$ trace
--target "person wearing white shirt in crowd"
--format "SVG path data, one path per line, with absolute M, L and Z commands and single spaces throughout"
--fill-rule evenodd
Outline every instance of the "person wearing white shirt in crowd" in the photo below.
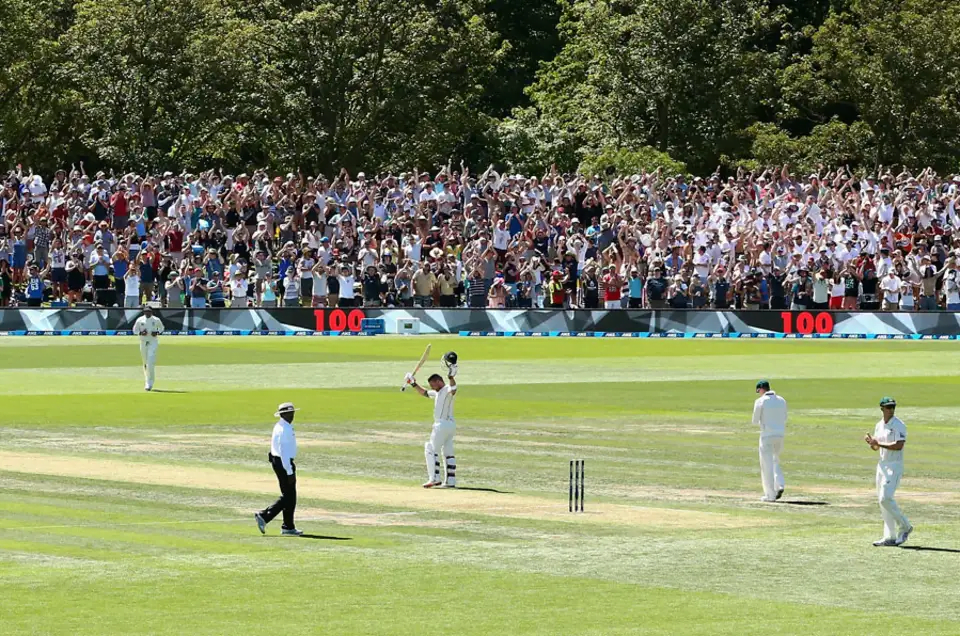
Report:
M 268 459 L 279 482 L 281 496 L 271 505 L 254 515 L 258 528 L 263 535 L 266 531 L 266 525 L 282 513 L 283 521 L 281 534 L 288 536 L 300 536 L 304 533 L 296 528 L 294 518 L 297 501 L 295 460 L 297 453 L 297 444 L 293 424 L 297 409 L 290 401 L 280 405 L 274 416 L 280 418 L 274 426 L 271 439 L 271 446 Z
M 340 284 L 340 293 L 338 303 L 338 307 L 354 307 L 356 298 L 355 291 L 355 277 L 351 268 L 347 265 L 343 265 L 340 269 L 338 280 Z
M 781 499 L 785 486 L 784 476 L 780 464 L 779 457 L 783 447 L 788 410 L 786 401 L 770 389 L 770 381 L 762 380 L 756 383 L 756 392 L 763 394 L 754 403 L 752 423 L 760 428 L 759 452 L 761 472 L 761 478 L 764 494 L 760 501 L 771 502 Z
M 913 528 L 894 499 L 894 495 L 903 475 L 903 450 L 906 439 L 906 427 L 902 420 L 895 416 L 896 402 L 893 398 L 884 396 L 880 402 L 882 418 L 876 425 L 873 434 L 867 433 L 863 440 L 875 451 L 879 451 L 879 460 L 876 475 L 876 484 L 878 500 L 884 524 L 884 537 L 872 544 L 878 547 L 889 547 L 901 545 L 906 542 Z
M 143 308 L 143 314 L 134 322 L 133 331 L 140 339 L 140 352 L 143 365 L 145 380 L 145 391 L 152 391 L 155 379 L 155 369 L 159 335 L 163 333 L 164 328 L 161 320 L 153 315 L 153 308 L 148 305 Z
M 456 429 L 454 417 L 454 402 L 458 387 L 455 378 L 458 368 L 455 360 L 448 368 L 448 385 L 439 374 L 433 374 L 428 378 L 429 390 L 425 389 L 418 385 L 413 375 L 408 373 L 404 380 L 422 396 L 434 399 L 434 423 L 430 438 L 425 444 L 425 457 L 428 479 L 423 485 L 424 488 L 445 487 L 456 487 L 455 471 L 456 467 L 454 440 Z M 446 482 L 440 478 L 440 460 L 441 452 L 446 461 Z M 445 354 L 449 356 L 456 354 Z
M 943 293 L 946 303 L 946 309 L 950 311 L 960 311 L 960 272 L 957 268 L 955 257 L 951 257 L 950 261 L 948 261 L 950 267 L 945 274 L 943 286 Z
M 911 312 L 916 309 L 915 286 L 910 280 L 905 279 L 901 279 L 899 306 L 900 311 Z
M 249 281 L 247 280 L 245 268 L 241 268 L 230 278 L 229 285 L 231 300 L 231 307 L 244 307 L 248 304 L 247 299 L 249 288 Z
M 139 267 L 135 263 L 129 265 L 124 277 L 124 295 L 123 306 L 126 308 L 137 308 L 140 304 L 140 282 Z
M 881 280 L 880 285 L 883 295 L 882 311 L 895 311 L 898 307 L 901 288 L 903 283 L 896 275 L 894 270 L 890 269 L 885 277 Z

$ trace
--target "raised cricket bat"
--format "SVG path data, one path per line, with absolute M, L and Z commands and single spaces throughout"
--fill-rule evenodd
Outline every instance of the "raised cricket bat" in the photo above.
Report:
M 428 344 L 424 352 L 415 368 L 411 374 L 415 376 L 416 374 L 425 363 L 429 356 L 431 349 L 432 344 Z M 405 391 L 407 386 L 406 382 L 401 386 L 401 391 Z

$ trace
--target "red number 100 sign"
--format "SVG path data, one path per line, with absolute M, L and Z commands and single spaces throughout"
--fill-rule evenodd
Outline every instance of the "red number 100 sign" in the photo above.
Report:
M 815 314 L 808 312 L 800 312 L 795 314 L 792 312 L 782 312 L 781 317 L 783 322 L 781 331 L 785 334 L 797 333 L 804 334 L 829 334 L 833 332 L 834 324 L 834 320 L 832 314 L 828 312 L 819 312 Z
M 365 318 L 365 311 L 358 309 L 354 309 L 347 312 L 341 309 L 337 309 L 327 312 L 327 310 L 319 309 L 314 311 L 316 322 L 315 327 L 315 331 L 358 332 L 362 330 L 362 322 Z

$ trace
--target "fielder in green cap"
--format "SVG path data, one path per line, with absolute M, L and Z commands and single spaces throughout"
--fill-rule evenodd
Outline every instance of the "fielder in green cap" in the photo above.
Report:
M 902 420 L 895 415 L 896 401 L 893 397 L 885 396 L 878 402 L 882 412 L 882 419 L 876 424 L 874 434 L 867 433 L 864 439 L 871 449 L 880 453 L 876 476 L 876 483 L 879 504 L 884 524 L 884 535 L 882 539 L 874 542 L 873 546 L 882 547 L 899 546 L 906 542 L 913 529 L 893 497 L 903 475 L 903 450 L 906 439 L 906 427 Z
M 770 389 L 770 383 L 766 380 L 761 380 L 756 383 L 756 392 L 762 395 L 755 401 L 752 420 L 754 425 L 760 428 L 759 452 L 761 472 L 761 480 L 764 494 L 760 501 L 768 503 L 775 502 L 782 497 L 785 486 L 784 478 L 779 459 L 783 447 L 787 417 L 787 403 L 783 398 Z

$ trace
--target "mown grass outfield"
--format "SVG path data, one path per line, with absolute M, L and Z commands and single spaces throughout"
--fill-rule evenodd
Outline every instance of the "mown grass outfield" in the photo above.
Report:
M 0 634 L 563 634 L 763 635 L 960 634 L 960 454 L 960 344 L 951 342 L 782 342 L 420 338 L 163 338 L 158 357 L 158 392 L 145 394 L 135 338 L 5 338 L 0 346 Z M 429 340 L 435 355 L 424 371 L 439 371 L 439 356 L 450 348 L 461 354 L 457 449 L 459 483 L 480 490 L 424 491 L 423 444 L 430 428 L 431 402 L 398 388 Z M 879 418 L 878 399 L 893 394 L 909 429 L 905 475 L 897 498 L 917 529 L 906 550 L 873 548 L 882 531 L 874 493 L 875 460 L 861 438 Z M 276 496 L 277 487 L 266 457 L 276 404 L 290 399 L 298 405 L 299 526 L 315 538 L 282 538 L 276 520 L 261 537 L 251 516 Z M 793 408 L 784 456 L 787 504 L 761 505 L 756 433 L 749 422 L 757 378 L 768 378 Z M 568 460 L 586 459 L 586 514 L 567 513 Z

